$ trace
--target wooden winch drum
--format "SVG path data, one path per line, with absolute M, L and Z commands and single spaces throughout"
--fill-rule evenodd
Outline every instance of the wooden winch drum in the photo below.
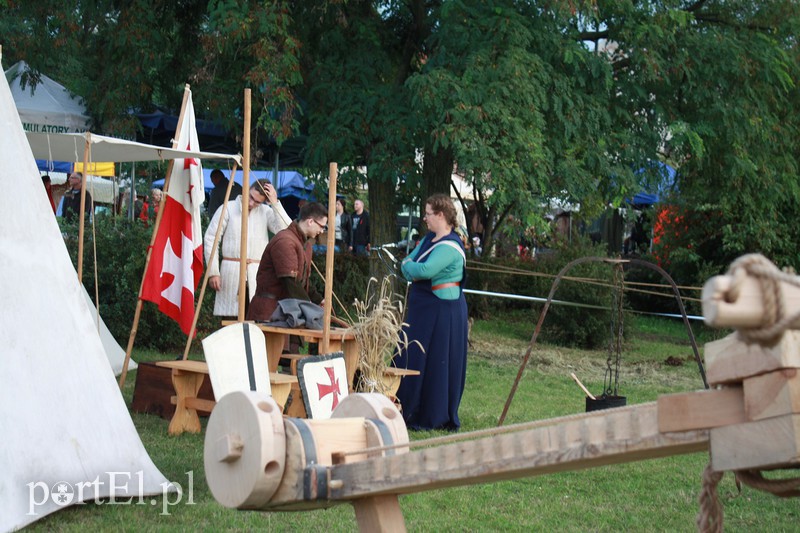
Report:
M 342 400 L 328 420 L 284 418 L 274 400 L 267 395 L 249 391 L 238 391 L 222 397 L 212 413 L 206 431 L 204 460 L 207 482 L 214 498 L 224 506 L 238 509 L 297 510 L 323 508 L 339 502 L 329 502 L 329 493 L 339 485 L 330 479 L 329 467 L 335 464 L 358 462 L 368 458 L 407 453 L 407 447 L 361 453 L 364 449 L 408 443 L 408 433 L 401 415 L 391 401 L 381 394 L 351 394 Z
M 601 410 L 625 406 L 627 402 L 626 396 L 606 395 L 604 394 L 593 399 L 587 396 L 585 404 L 586 406 L 586 412 L 596 411 Z

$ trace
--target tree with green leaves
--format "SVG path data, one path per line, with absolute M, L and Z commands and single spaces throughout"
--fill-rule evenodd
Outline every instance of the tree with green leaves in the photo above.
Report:
M 0 21 L 6 59 L 25 58 L 37 71 L 53 72 L 86 98 L 96 123 L 106 130 L 132 128 L 127 110 L 157 104 L 176 110 L 183 82 L 192 82 L 199 111 L 238 125 L 242 87 L 252 87 L 256 96 L 255 114 L 263 136 L 280 141 L 307 135 L 304 156 L 307 170 L 324 178 L 330 160 L 341 164 L 341 190 L 354 195 L 366 181 L 377 243 L 394 241 L 396 206 L 422 202 L 429 193 L 448 191 L 453 170 L 474 185 L 485 241 L 492 241 L 508 214 L 528 225 L 538 221 L 551 197 L 580 203 L 582 216 L 596 215 L 609 205 L 619 206 L 648 182 L 660 179 L 651 162 L 659 158 L 677 167 L 675 202 L 709 214 L 717 223 L 689 236 L 682 249 L 692 261 L 721 263 L 741 252 L 759 250 L 783 262 L 797 262 L 795 221 L 798 202 L 797 104 L 799 4 L 792 0 L 753 1 L 735 0 L 570 1 L 504 0 L 330 0 L 245 2 L 232 0 L 161 2 L 101 0 L 64 5 L 49 1 L 24 3 L 6 0 Z M 713 259 L 696 257 L 699 241 L 718 243 Z

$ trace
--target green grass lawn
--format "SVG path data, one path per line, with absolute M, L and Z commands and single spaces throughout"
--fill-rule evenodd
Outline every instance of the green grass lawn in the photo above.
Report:
M 702 472 L 709 458 L 704 453 L 648 461 L 406 495 L 399 499 L 409 531 L 694 531 Z M 151 457 L 167 478 L 188 487 L 189 471 L 193 477 L 191 506 L 186 504 L 189 495 L 185 493 L 182 502 L 168 508 L 168 515 L 162 514 L 163 502 L 125 505 L 93 504 L 74 506 L 58 512 L 30 526 L 34 530 L 224 531 L 265 529 L 271 531 L 355 531 L 356 523 L 351 505 L 342 505 L 325 510 L 289 513 L 244 512 L 227 509 L 216 503 L 207 488 L 203 471 L 203 435 L 167 436 L 167 421 L 155 416 L 133 413 L 132 418 Z M 464 432 L 495 426 L 502 410 L 535 326 L 534 319 L 520 311 L 490 320 L 476 322 L 473 328 L 466 388 L 460 412 Z M 621 366 L 619 392 L 631 404 L 653 401 L 661 394 L 699 389 L 703 386 L 683 325 L 678 320 L 631 318 Z M 536 345 L 509 412 L 506 424 L 584 412 L 584 395 L 568 375 L 574 371 L 590 390 L 601 395 L 608 353 Z M 744 487 L 740 494 L 728 473 L 718 488 L 725 511 L 725 528 L 730 531 L 797 531 L 800 507 L 796 499 L 784 500 Z M 139 361 L 164 359 L 174 356 L 150 352 L 135 352 Z M 720 337 L 720 332 L 697 331 L 701 343 Z M 136 374 L 131 372 L 124 393 L 129 405 Z M 437 432 L 411 433 L 412 440 L 437 436 Z

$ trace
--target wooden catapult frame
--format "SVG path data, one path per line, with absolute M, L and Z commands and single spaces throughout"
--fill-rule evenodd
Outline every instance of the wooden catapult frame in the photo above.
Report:
M 352 503 L 361 531 L 405 531 L 405 525 L 398 499 L 398 495 L 453 486 L 476 484 L 681 454 L 709 451 L 713 472 L 743 472 L 797 467 L 800 456 L 800 339 L 800 320 L 794 318 L 800 308 L 800 278 L 746 266 L 710 280 L 703 291 L 705 321 L 714 326 L 736 328 L 737 332 L 705 346 L 706 374 L 712 389 L 662 396 L 655 402 L 507 426 L 411 443 L 400 413 L 382 394 L 351 394 L 338 406 L 330 420 L 303 420 L 283 417 L 273 399 L 250 392 L 232 393 L 221 399 L 211 416 L 205 438 L 205 466 L 208 483 L 214 498 L 227 507 L 268 511 L 292 511 L 323 508 L 346 502 Z

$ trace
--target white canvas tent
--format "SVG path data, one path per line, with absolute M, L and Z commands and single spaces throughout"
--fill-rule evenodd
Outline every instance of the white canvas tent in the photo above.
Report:
M 0 82 L 0 127 L 4 133 L 0 149 L 0 182 L 15 193 L 0 196 L 0 225 L 5 233 L 0 251 L 0 358 L 0 426 L 4 440 L 0 450 L 0 532 L 19 528 L 64 507 L 56 489 L 64 488 L 72 504 L 110 496 L 159 495 L 168 482 L 149 458 L 132 422 L 112 372 L 60 232 L 46 197 L 6 79 Z M 118 477 L 113 487 L 109 481 L 109 472 L 129 473 L 132 481 L 125 483 Z M 31 489 L 44 486 L 35 496 L 40 503 L 31 509 Z M 50 487 L 54 497 L 42 497 Z M 73 490 L 81 483 L 84 490 Z M 103 483 L 91 484 L 96 478 Z
M 114 375 L 119 376 L 122 372 L 125 356 L 125 351 L 119 344 L 113 336 L 98 312 L 89 294 L 82 285 L 84 298 L 90 310 L 94 326 L 100 337 L 103 348 Z M 132 370 L 138 367 L 137 363 L 132 359 L 129 362 L 128 369 Z
M 89 162 L 98 161 L 126 162 L 164 160 L 193 158 L 198 159 L 211 159 L 232 160 L 241 165 L 241 156 L 234 155 L 168 148 L 140 143 L 133 141 L 94 134 L 88 132 L 68 134 L 46 133 L 37 133 L 27 132 L 26 135 L 33 155 L 38 159 L 73 161 L 83 162 L 85 146 L 88 142 L 90 151 Z
M 29 68 L 24 61 L 20 61 L 5 71 L 6 78 L 24 130 L 34 132 L 76 133 L 85 131 L 88 120 L 85 108 L 79 98 L 69 92 L 65 87 L 43 74 L 39 82 L 33 90 L 29 83 L 23 89 L 22 82 L 22 74 Z

